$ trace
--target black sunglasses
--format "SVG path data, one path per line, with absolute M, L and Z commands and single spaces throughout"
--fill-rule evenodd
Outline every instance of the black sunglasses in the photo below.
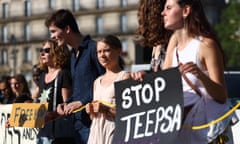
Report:
M 45 52 L 43 53 L 49 53 L 50 52 L 50 48 L 41 48 L 40 50 L 40 54 L 41 53 Z

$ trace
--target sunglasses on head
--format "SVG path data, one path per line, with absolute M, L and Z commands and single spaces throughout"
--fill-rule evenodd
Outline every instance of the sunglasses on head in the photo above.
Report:
M 41 53 L 45 52 L 43 53 L 49 53 L 50 52 L 50 48 L 41 48 L 40 50 L 40 54 Z

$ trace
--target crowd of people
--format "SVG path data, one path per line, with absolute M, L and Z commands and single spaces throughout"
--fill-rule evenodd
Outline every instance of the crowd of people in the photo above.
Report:
M 1 98 L 0 103 L 2 104 L 6 104 L 19 103 L 32 102 L 31 93 L 26 79 L 24 78 L 26 77 L 22 74 L 15 74 L 17 75 L 9 76 L 2 76 L 1 80 L 0 81 Z
M 227 92 L 224 80 L 224 63 L 223 52 L 220 44 L 204 13 L 201 0 L 139 0 L 138 19 L 139 27 L 137 28 L 138 40 L 141 45 L 151 47 L 152 49 L 151 69 L 147 71 L 142 70 L 138 72 L 132 73 L 124 71 L 124 66 L 121 57 L 121 43 L 118 37 L 110 34 L 104 37 L 98 41 L 94 41 L 89 35 L 83 35 L 79 29 L 76 20 L 71 12 L 66 9 L 61 9 L 54 12 L 46 19 L 45 24 L 52 36 L 43 43 L 43 48 L 40 49 L 39 64 L 33 67 L 33 79 L 37 87 L 35 91 L 31 94 L 28 88 L 27 83 L 23 75 L 19 74 L 11 77 L 6 76 L 1 79 L 0 84 L 0 89 L 2 94 L 1 103 L 4 104 L 32 102 L 40 103 L 45 102 L 49 102 L 48 112 L 45 119 L 47 123 L 44 128 L 40 129 L 37 139 L 37 144 L 65 143 L 86 144 L 111 144 L 114 136 L 115 125 L 116 107 L 111 107 L 107 106 L 101 102 L 103 100 L 112 104 L 116 104 L 116 97 L 114 93 L 114 82 L 131 78 L 135 80 L 142 80 L 145 74 L 149 72 L 155 72 L 173 67 L 178 67 L 182 77 L 184 108 L 183 124 L 192 126 L 207 123 L 219 117 L 218 111 L 226 112 L 231 106 L 227 100 Z M 181 129 L 179 136 L 179 142 L 187 144 L 203 144 L 218 143 L 222 136 L 227 133 L 231 136 L 229 129 L 229 125 L 231 116 L 222 122 L 220 126 L 215 128 L 211 134 L 209 134 L 209 129 L 194 131 L 190 129 Z M 61 129 L 61 133 L 71 130 L 71 135 L 59 135 L 59 128 L 64 120 L 58 122 L 53 120 L 59 116 L 64 116 L 69 118 L 65 128 Z M 75 112 L 80 108 L 86 105 L 86 109 L 81 111 Z M 231 143 L 232 138 L 228 137 L 228 143 Z M 71 47 L 71 52 L 70 50 L 67 46 Z

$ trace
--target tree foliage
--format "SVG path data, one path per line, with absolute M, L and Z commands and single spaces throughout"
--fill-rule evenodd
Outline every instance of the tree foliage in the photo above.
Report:
M 226 66 L 229 67 L 240 67 L 240 15 L 239 17 L 240 11 L 240 2 L 237 2 L 237 0 L 230 0 L 229 4 L 224 8 L 221 14 L 221 22 L 215 25 L 215 30 L 216 30 L 220 40 L 221 44 L 223 48 L 226 59 Z

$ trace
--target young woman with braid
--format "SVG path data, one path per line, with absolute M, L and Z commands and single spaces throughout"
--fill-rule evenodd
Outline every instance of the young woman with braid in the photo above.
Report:
M 123 70 L 123 65 L 120 57 L 121 53 L 121 44 L 120 40 L 116 37 L 112 35 L 108 35 L 97 42 L 97 56 L 100 63 L 106 69 L 106 73 L 96 79 L 94 83 L 94 96 L 93 101 L 86 106 L 86 111 L 90 116 L 92 118 L 92 122 L 90 130 L 90 136 L 89 134 L 88 144 L 112 144 L 114 134 L 115 126 L 115 117 L 116 113 L 115 100 L 117 96 L 114 95 L 114 82 L 130 78 L 130 74 Z M 110 105 L 106 105 L 106 103 L 109 104 Z

